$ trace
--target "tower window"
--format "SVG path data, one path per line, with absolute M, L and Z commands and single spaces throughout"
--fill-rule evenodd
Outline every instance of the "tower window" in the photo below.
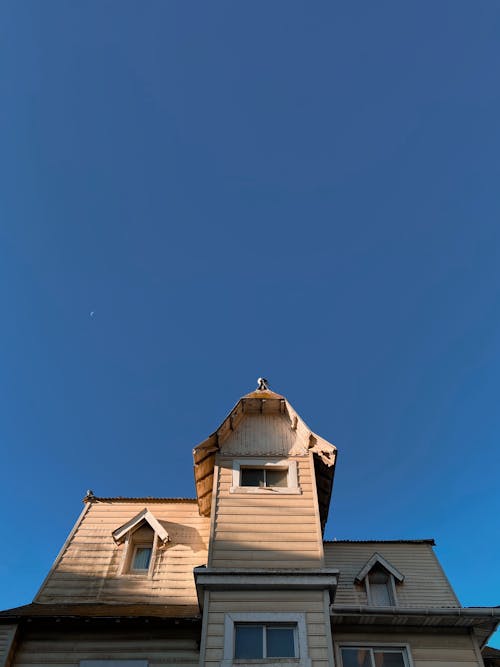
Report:
M 248 468 L 242 467 L 240 482 L 241 486 L 254 487 L 279 487 L 283 488 L 288 486 L 288 469 L 265 468 Z

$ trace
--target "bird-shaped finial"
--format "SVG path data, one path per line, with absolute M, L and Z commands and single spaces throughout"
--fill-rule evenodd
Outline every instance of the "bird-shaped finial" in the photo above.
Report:
M 269 384 L 267 379 L 259 377 L 258 380 L 258 385 L 257 390 L 262 391 L 270 390 L 269 389 Z

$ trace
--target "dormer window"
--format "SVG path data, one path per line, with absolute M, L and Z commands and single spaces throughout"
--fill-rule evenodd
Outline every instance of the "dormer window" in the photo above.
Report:
M 375 567 L 367 576 L 366 583 L 369 601 L 369 604 L 376 606 L 394 606 L 395 602 L 393 592 L 393 586 L 391 580 L 391 575 L 381 567 Z
M 123 574 L 152 576 L 153 572 L 156 553 L 158 549 L 164 547 L 169 540 L 168 533 L 160 522 L 146 508 L 125 524 L 113 532 L 113 538 L 118 545 L 125 544 L 119 573 Z
M 376 552 L 369 560 L 355 578 L 355 582 L 360 584 L 364 583 L 367 596 L 368 605 L 375 607 L 388 607 L 397 606 L 396 583 L 402 583 L 405 577 L 384 558 Z
M 146 545 L 142 544 L 134 547 L 130 569 L 131 572 L 148 572 L 151 560 L 152 551 L 153 551 L 152 545 Z

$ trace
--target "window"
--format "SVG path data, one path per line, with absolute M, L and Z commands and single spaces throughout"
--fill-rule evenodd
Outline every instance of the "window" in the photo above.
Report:
M 397 606 L 396 584 L 402 584 L 404 580 L 404 576 L 380 554 L 374 553 L 355 578 L 355 583 L 360 584 L 365 586 L 368 606 L 377 607 Z
M 391 579 L 392 576 L 380 567 L 376 568 L 373 568 L 367 577 L 367 585 L 369 604 L 376 606 L 393 606 L 395 603 L 393 592 L 393 583 Z
M 155 564 L 155 559 L 166 546 L 170 539 L 167 531 L 162 523 L 156 519 L 148 509 L 144 508 L 140 513 L 134 516 L 124 524 L 113 531 L 112 536 L 116 544 L 122 547 L 122 556 L 118 574 L 140 575 L 152 577 Z
M 288 475 L 288 469 L 258 468 L 242 467 L 241 470 L 240 485 L 244 487 L 287 487 Z
M 231 612 L 224 615 L 224 640 L 223 659 L 219 667 L 242 667 L 259 661 L 268 663 L 279 662 L 280 667 L 311 667 L 311 660 L 309 656 L 305 613 L 275 612 Z
M 134 550 L 130 570 L 134 572 L 147 572 L 149 569 L 151 559 L 152 551 L 152 546 L 147 544 L 134 546 Z
M 297 462 L 292 460 L 246 459 L 233 462 L 233 482 L 230 489 L 230 493 L 272 493 L 297 494 L 301 493 L 298 483 Z
M 234 659 L 297 658 L 296 624 L 291 624 L 282 625 L 276 624 L 236 623 L 234 627 Z
M 342 667 L 410 667 L 408 656 L 406 649 L 402 647 L 346 647 L 341 649 Z

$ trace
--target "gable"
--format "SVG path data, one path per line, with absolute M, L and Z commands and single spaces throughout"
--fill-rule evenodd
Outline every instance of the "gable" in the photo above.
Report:
M 116 543 L 119 544 L 125 540 L 126 536 L 134 532 L 146 523 L 148 525 L 164 544 L 170 540 L 168 533 L 162 525 L 146 507 L 144 509 L 124 524 L 113 531 L 112 536 Z
M 360 570 L 355 578 L 355 583 L 361 583 L 374 568 L 378 566 L 384 569 L 388 573 L 392 575 L 397 582 L 402 583 L 404 580 L 404 576 L 382 556 L 379 553 L 375 552 Z

